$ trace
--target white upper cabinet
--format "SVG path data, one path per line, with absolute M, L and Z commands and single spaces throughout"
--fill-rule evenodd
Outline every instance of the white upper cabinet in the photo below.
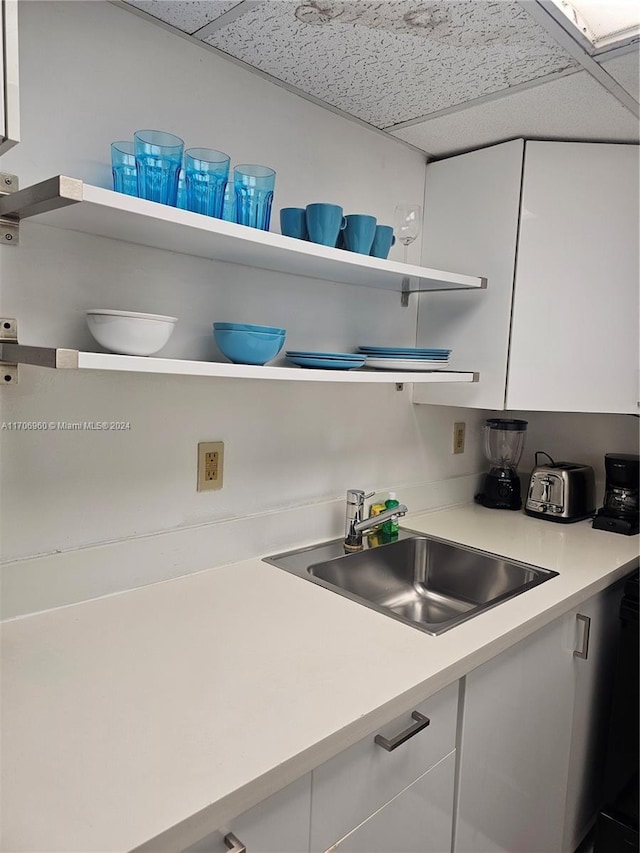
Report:
M 488 280 L 487 289 L 465 294 L 466 302 L 453 293 L 419 294 L 417 341 L 419 346 L 452 348 L 450 370 L 478 370 L 481 380 L 465 393 L 458 393 L 456 389 L 439 389 L 427 392 L 414 388 L 414 402 L 434 403 L 501 410 L 504 405 L 514 269 L 524 142 L 518 140 L 427 165 L 422 263 L 437 262 L 443 270 L 472 271 Z
M 2 37 L 0 41 L 0 65 L 2 76 L 0 88 L 0 155 L 12 147 L 19 139 L 18 65 L 18 36 L 17 13 L 17 0 L 1 0 L 1 15 Z
M 632 413 L 638 412 L 638 234 L 638 147 L 631 145 L 551 142 L 525 142 L 518 140 L 427 165 L 424 262 L 465 272 L 469 267 L 488 279 L 488 290 L 475 293 L 464 305 L 454 294 L 446 294 L 438 307 L 429 293 L 420 296 L 417 344 L 453 348 L 451 370 L 463 370 L 467 362 L 480 372 L 480 382 L 472 387 L 414 388 L 414 401 L 495 409 L 583 412 Z
M 634 146 L 599 144 L 531 142 L 526 147 L 519 244 L 516 271 L 506 408 L 584 412 L 634 413 L 638 411 L 638 288 L 639 281 L 638 148 Z

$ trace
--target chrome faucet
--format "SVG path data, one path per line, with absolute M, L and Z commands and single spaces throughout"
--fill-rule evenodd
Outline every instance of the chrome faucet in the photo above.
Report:
M 362 534 L 378 526 L 388 520 L 395 520 L 399 517 L 405 515 L 408 511 L 407 507 L 402 504 L 370 518 L 363 518 L 364 505 L 366 500 L 374 495 L 374 492 L 367 493 L 359 489 L 348 489 L 346 499 L 345 538 L 344 545 L 345 549 L 357 551 L 363 549 L 363 539 Z

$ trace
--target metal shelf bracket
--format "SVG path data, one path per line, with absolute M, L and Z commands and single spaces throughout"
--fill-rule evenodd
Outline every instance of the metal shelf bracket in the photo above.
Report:
M 410 283 L 409 278 L 403 278 L 402 282 L 401 301 L 401 306 L 405 308 L 409 306 L 409 296 L 411 292 Z
M 9 184 L 4 184 L 8 192 L 0 192 L 0 222 L 7 221 L 17 227 L 17 221 L 83 201 L 83 183 L 80 179 L 59 175 L 21 190 L 17 187 L 17 177 L 10 175 L 3 175 L 0 180 L 0 190 L 4 181 L 9 180 Z
M 402 307 L 409 307 L 409 298 L 411 294 L 429 293 L 433 293 L 445 290 L 444 288 L 430 288 L 426 290 L 418 288 L 411 288 L 410 279 L 407 277 L 402 280 L 401 301 Z M 481 280 L 481 286 L 475 290 L 485 290 L 487 287 L 487 279 L 483 277 Z
M 0 344 L 7 343 L 17 343 L 17 321 L 12 318 L 0 318 Z M 11 362 L 0 361 L 0 386 L 9 385 L 16 385 L 18 382 L 18 367 L 17 363 Z
M 0 245 L 16 246 L 19 242 L 19 226 L 17 218 L 12 216 L 4 216 L 0 218 Z M 19 185 L 18 176 L 8 173 L 0 172 L 0 196 L 4 196 L 12 194 L 18 191 Z

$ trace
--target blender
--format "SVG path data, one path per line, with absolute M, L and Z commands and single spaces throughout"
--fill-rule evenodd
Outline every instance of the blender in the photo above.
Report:
M 484 476 L 482 492 L 475 497 L 475 501 L 486 507 L 499 509 L 520 510 L 522 506 L 520 480 L 516 469 L 524 448 L 527 420 L 493 418 L 487 420 L 485 426 L 485 453 L 491 465 L 489 472 Z

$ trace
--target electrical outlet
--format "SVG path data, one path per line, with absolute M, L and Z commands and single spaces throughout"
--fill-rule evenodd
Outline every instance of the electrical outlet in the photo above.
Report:
M 223 482 L 223 469 L 224 447 L 223 441 L 217 442 L 202 442 L 198 444 L 197 491 L 216 490 L 222 488 Z
M 463 422 L 454 423 L 453 434 L 453 454 L 460 454 L 464 452 L 465 442 L 465 436 L 466 424 Z

